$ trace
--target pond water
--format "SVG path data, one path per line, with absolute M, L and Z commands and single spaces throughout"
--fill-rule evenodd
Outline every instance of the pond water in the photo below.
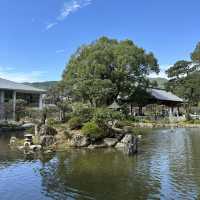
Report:
M 53 155 L 39 156 L 39 158 L 25 158 L 22 154 L 10 152 L 7 146 L 7 141 L 4 137 L 0 139 L 0 199 L 5 200 L 44 200 L 48 199 L 69 200 L 111 200 L 156 199 L 200 199 L 200 129 L 156 129 L 145 135 L 141 144 L 139 154 L 136 156 L 130 157 L 119 151 L 112 149 L 102 150 L 71 150 Z

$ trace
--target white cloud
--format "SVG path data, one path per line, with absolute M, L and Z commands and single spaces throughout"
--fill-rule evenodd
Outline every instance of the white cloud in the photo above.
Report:
M 48 30 L 54 27 L 58 24 L 59 21 L 63 21 L 65 19 L 71 14 L 77 11 L 82 8 L 87 6 L 91 4 L 93 0 L 71 0 L 69 1 L 64 3 L 64 4 L 60 11 L 59 15 L 56 19 L 55 22 L 50 23 L 46 26 L 46 30 Z
M 57 22 L 53 23 L 50 23 L 46 25 L 46 30 L 48 30 L 52 28 L 57 25 Z
M 17 82 L 35 82 L 42 81 L 43 76 L 47 73 L 44 71 L 32 71 L 25 73 L 27 72 L 15 72 L 17 71 L 13 68 L 9 67 L 1 67 L 0 65 L 0 78 L 2 78 Z
M 92 0 L 71 0 L 71 1 L 64 3 L 64 5 L 60 12 L 60 14 L 57 19 L 59 20 L 63 20 L 71 14 L 86 6 L 90 5 L 92 2 Z
M 169 64 L 166 64 L 164 65 L 160 65 L 160 73 L 159 74 L 153 73 L 148 76 L 151 78 L 168 78 L 166 73 L 164 72 L 171 66 L 173 65 Z
M 63 53 L 67 50 L 65 49 L 58 49 L 60 50 L 56 50 L 56 53 L 60 54 L 58 53 Z

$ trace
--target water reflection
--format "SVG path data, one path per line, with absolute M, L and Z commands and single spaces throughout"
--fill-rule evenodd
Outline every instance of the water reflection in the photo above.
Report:
M 113 149 L 90 151 L 92 150 L 71 150 L 53 155 L 41 155 L 37 158 L 25 158 L 22 154 L 10 152 L 4 142 L 1 139 L 0 150 L 0 194 L 2 199 L 59 199 L 86 200 L 84 199 L 116 200 L 127 199 L 125 200 L 140 199 L 199 199 L 200 177 L 199 169 L 200 165 L 200 155 L 199 146 L 200 140 L 199 129 L 175 129 L 173 132 L 169 129 L 157 129 L 146 135 L 143 142 L 142 147 L 138 156 L 129 157 L 121 152 Z M 13 195 L 17 190 L 17 195 Z

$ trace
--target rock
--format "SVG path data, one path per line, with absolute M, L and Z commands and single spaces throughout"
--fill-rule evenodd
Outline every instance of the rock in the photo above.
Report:
M 116 148 L 125 148 L 126 146 L 126 144 L 121 142 L 118 142 L 115 147 Z
M 115 146 L 118 141 L 118 139 L 116 138 L 106 138 L 103 140 L 105 144 L 109 147 L 111 147 Z
M 55 143 L 56 139 L 55 134 L 56 136 L 57 132 L 56 129 L 53 128 L 47 125 L 42 125 L 40 128 L 39 133 L 39 137 L 40 143 L 42 146 L 43 147 L 47 147 L 53 145 Z
M 42 147 L 46 147 L 50 146 L 54 144 L 56 139 L 55 138 L 54 136 L 50 135 L 43 135 L 45 136 L 41 136 L 40 139 L 40 143 Z
M 121 143 L 123 143 L 127 144 L 132 142 L 133 135 L 131 134 L 127 134 L 122 138 Z
M 75 135 L 73 135 L 71 140 L 70 143 L 71 143 L 70 146 L 75 147 L 86 147 L 90 144 L 89 140 L 86 136 L 79 134 Z
M 24 150 L 24 146 L 18 146 L 17 148 L 19 151 L 23 151 Z
M 119 142 L 124 136 L 124 134 L 122 133 L 120 134 L 115 134 L 114 136 Z
M 128 146 L 128 144 L 131 144 L 134 136 L 131 134 L 126 134 L 121 140 L 121 141 L 117 143 L 115 147 L 118 148 L 124 148 Z
M 47 125 L 42 125 L 40 128 L 39 135 L 41 136 L 46 135 L 55 136 L 57 133 L 56 129 L 54 129 L 54 128 Z
M 15 146 L 16 144 L 17 138 L 15 137 L 11 137 L 10 140 L 9 144 L 12 146 Z
M 31 145 L 30 148 L 30 150 L 36 151 L 40 151 L 42 147 L 41 145 Z
M 45 154 L 49 154 L 53 153 L 53 151 L 49 149 L 49 150 L 44 151 L 43 153 Z
M 31 128 L 35 126 L 33 123 L 26 123 L 22 125 L 22 128 L 29 129 L 27 128 Z
M 138 135 L 137 137 L 140 141 L 142 139 L 142 135 Z

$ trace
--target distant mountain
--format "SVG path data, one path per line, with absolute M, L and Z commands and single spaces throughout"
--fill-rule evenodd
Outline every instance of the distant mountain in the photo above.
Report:
M 58 83 L 58 81 L 48 81 L 44 82 L 36 82 L 30 83 L 26 82 L 23 84 L 28 85 L 29 85 L 34 87 L 42 89 L 47 90 Z
M 45 82 L 35 82 L 31 83 L 25 82 L 24 84 L 32 86 L 38 88 L 42 89 L 47 90 L 58 83 L 58 81 L 47 81 Z M 165 89 L 164 85 L 168 82 L 168 80 L 164 78 L 150 78 L 149 77 L 150 81 L 154 82 L 152 81 L 157 81 L 158 85 L 158 88 Z
M 165 84 L 169 81 L 165 78 L 149 78 L 151 82 L 156 81 L 158 84 L 158 88 L 165 89 Z

